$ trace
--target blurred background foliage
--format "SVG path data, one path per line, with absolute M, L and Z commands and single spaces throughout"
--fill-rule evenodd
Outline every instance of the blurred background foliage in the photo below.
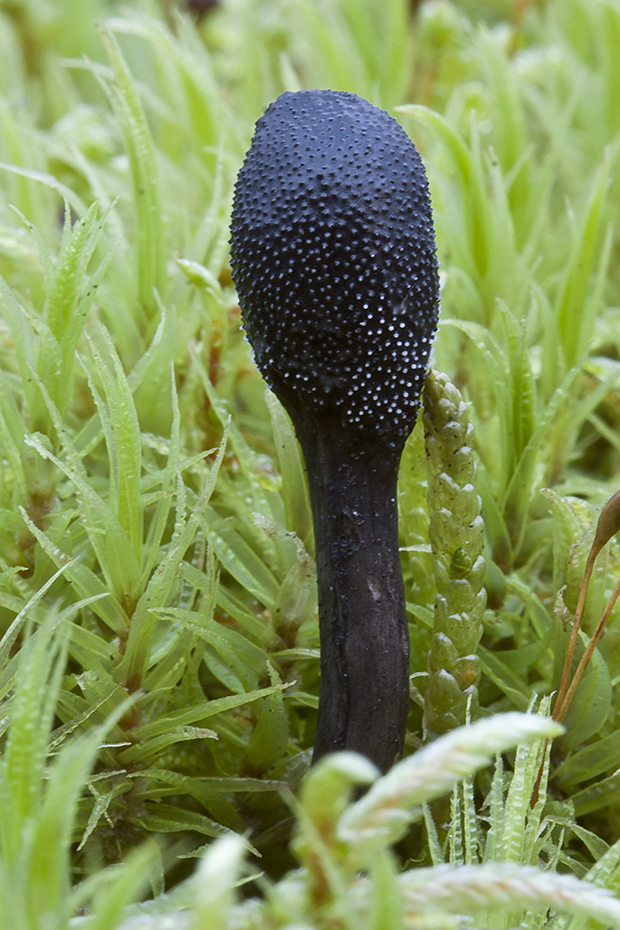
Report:
M 287 418 L 259 378 L 244 340 L 228 262 L 228 221 L 234 180 L 258 117 L 279 92 L 308 86 L 353 91 L 395 114 L 423 154 L 432 189 L 442 280 L 442 319 L 433 365 L 446 374 L 476 471 L 475 486 L 462 482 L 453 501 L 455 544 L 442 558 L 473 566 L 482 545 L 466 533 L 480 495 L 484 525 L 486 611 L 478 603 L 479 714 L 529 707 L 533 697 L 556 689 L 597 512 L 617 486 L 620 467 L 620 255 L 618 156 L 620 141 L 620 4 L 614 0 L 426 0 L 223 0 L 211 3 L 2 0 L 0 14 L 0 731 L 4 740 L 24 687 L 23 642 L 52 642 L 42 747 L 33 745 L 19 764 L 38 772 L 62 748 L 107 726 L 92 769 L 75 762 L 84 784 L 67 834 L 76 876 L 122 859 L 149 834 L 159 837 L 159 885 L 185 874 L 183 862 L 221 833 L 241 831 L 274 874 L 286 866 L 290 811 L 281 793 L 297 786 L 309 765 L 318 696 L 318 639 L 312 529 L 302 461 Z M 615 612 L 566 720 L 567 734 L 554 744 L 550 784 L 567 830 L 565 862 L 578 872 L 620 835 L 618 616 Z M 423 742 L 435 599 L 444 596 L 432 520 L 445 503 L 425 469 L 421 419 L 404 454 L 399 493 L 402 552 L 413 649 L 408 752 Z M 594 572 L 576 656 L 582 653 L 619 574 L 620 550 L 613 540 Z M 402 854 L 427 861 L 425 841 L 414 830 Z M 443 714 L 427 695 L 426 719 Z

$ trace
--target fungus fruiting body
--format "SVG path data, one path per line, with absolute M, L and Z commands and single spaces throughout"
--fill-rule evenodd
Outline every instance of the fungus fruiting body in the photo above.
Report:
M 420 155 L 402 128 L 390 115 L 351 93 L 316 90 L 282 94 L 261 117 L 236 183 L 231 228 L 231 262 L 246 329 L 260 371 L 291 417 L 305 458 L 313 513 L 317 561 L 321 647 L 321 681 L 314 758 L 344 747 L 362 752 L 385 771 L 402 751 L 408 707 L 408 636 L 397 536 L 396 482 L 401 452 L 415 421 L 437 320 L 439 287 L 433 221 L 426 177 Z

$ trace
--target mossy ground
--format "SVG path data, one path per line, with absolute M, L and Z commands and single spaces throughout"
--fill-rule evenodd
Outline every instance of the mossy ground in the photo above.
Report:
M 143 926 L 154 927 L 167 908 L 174 928 L 238 925 L 449 926 L 451 917 L 423 892 L 424 881 L 444 886 L 418 866 L 486 867 L 471 880 L 487 909 L 476 926 L 586 926 L 618 920 L 589 888 L 562 886 L 557 872 L 617 887 L 620 831 L 618 618 L 615 609 L 553 748 L 538 804 L 531 809 L 547 730 L 503 739 L 501 721 L 465 768 L 447 749 L 422 776 L 428 788 L 418 794 L 384 783 L 396 816 L 413 823 L 404 837 L 355 805 L 345 814 L 347 786 L 371 776 L 349 761 L 317 773 L 300 804 L 292 800 L 308 770 L 318 696 L 318 639 L 312 529 L 302 462 L 287 418 L 259 378 L 243 335 L 228 264 L 228 225 L 233 183 L 259 114 L 284 89 L 323 87 L 353 91 L 395 114 L 423 153 L 431 184 L 442 278 L 442 318 L 433 365 L 446 374 L 454 408 L 467 401 L 463 443 L 472 442 L 476 489 L 461 480 L 440 556 L 436 516 L 447 503 L 424 468 L 422 419 L 405 451 L 400 482 L 401 542 L 413 649 L 408 756 L 424 742 L 424 719 L 442 717 L 441 686 L 424 703 L 437 597 L 452 598 L 459 575 L 482 584 L 477 538 L 468 533 L 480 495 L 484 525 L 486 611 L 457 607 L 481 625 L 477 701 L 461 702 L 455 722 L 478 704 L 481 717 L 527 708 L 557 687 L 597 514 L 618 485 L 620 466 L 620 266 L 618 154 L 620 143 L 620 4 L 615 0 L 427 0 L 226 0 L 200 17 L 171 2 L 122 5 L 100 0 L 26 0 L 0 3 L 0 728 L 0 925 L 18 929 L 85 925 L 109 930 L 139 919 L 122 911 L 132 894 L 156 897 Z M 620 550 L 613 538 L 596 563 L 576 655 L 583 654 L 619 575 Z M 236 911 L 232 892 L 241 852 L 233 839 L 209 860 L 203 850 L 226 833 L 244 834 L 264 898 Z M 410 812 L 437 797 L 428 781 L 450 787 L 451 772 L 465 776 L 451 797 L 448 828 Z M 545 868 L 544 880 L 521 873 L 506 898 L 504 863 Z M 435 643 L 433 671 L 442 660 L 454 679 L 466 657 Z M 523 738 L 516 755 L 469 780 L 485 760 Z M 472 889 L 454 897 L 452 914 L 471 914 Z M 199 857 L 198 885 L 182 883 Z

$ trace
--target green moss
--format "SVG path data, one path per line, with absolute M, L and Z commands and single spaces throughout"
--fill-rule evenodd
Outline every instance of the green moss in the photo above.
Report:
M 197 22 L 178 3 L 147 0 L 130 9 L 102 0 L 78 4 L 23 0 L 0 5 L 0 861 L 0 925 L 9 927 L 164 928 L 220 926 L 451 926 L 454 914 L 471 914 L 473 887 L 483 890 L 478 926 L 620 926 L 614 906 L 594 885 L 617 889 L 620 853 L 618 608 L 614 611 L 550 757 L 539 737 L 488 773 L 481 760 L 462 767 L 459 730 L 438 741 L 436 764 L 418 772 L 414 752 L 424 741 L 424 704 L 429 731 L 448 729 L 476 710 L 462 695 L 475 682 L 480 718 L 527 707 L 557 689 L 596 515 L 620 480 L 620 342 L 618 61 L 620 7 L 615 0 L 552 0 L 524 3 L 429 0 L 412 13 L 406 0 L 226 0 Z M 427 439 L 433 468 L 425 475 L 423 430 L 419 424 L 405 449 L 399 490 L 400 530 L 412 649 L 407 776 L 454 787 L 447 828 L 419 806 L 436 800 L 432 789 L 404 797 L 390 774 L 372 789 L 391 813 L 382 826 L 348 797 L 350 787 L 375 778 L 358 760 L 332 760 L 306 780 L 318 701 L 318 638 L 311 524 L 303 468 L 289 422 L 258 376 L 242 332 L 228 264 L 228 223 L 233 184 L 257 118 L 276 94 L 299 86 L 351 90 L 394 112 L 423 154 L 432 189 L 442 280 L 442 320 L 433 362 L 459 390 L 456 402 L 470 428 L 459 440 L 477 469 L 457 517 L 441 496 L 451 489 L 448 434 Z M 613 538 L 595 565 L 574 658 L 582 656 L 617 580 L 620 554 Z M 447 863 L 487 872 L 449 874 L 456 911 L 431 910 L 429 888 L 444 889 L 442 874 L 418 869 Z M 521 868 L 543 864 L 546 873 L 514 871 L 505 907 L 498 897 L 506 860 Z M 442 628 L 440 622 L 470 612 L 472 597 L 478 607 L 470 630 Z M 156 900 L 142 911 L 125 912 L 130 897 L 145 896 L 148 882 Z M 486 756 L 518 743 L 502 740 L 501 716 Z M 243 868 L 241 841 L 211 842 L 229 832 L 245 836 L 249 866 Z M 242 875 L 255 880 L 245 905 L 234 897 Z M 446 704 L 444 673 L 465 683 Z M 437 595 L 457 605 L 432 620 Z M 477 508 L 480 497 L 484 527 L 484 579 Z M 527 889 L 532 911 L 520 910 Z

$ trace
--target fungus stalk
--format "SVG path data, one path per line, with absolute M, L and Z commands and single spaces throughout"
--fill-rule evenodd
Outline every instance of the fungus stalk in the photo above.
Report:
M 306 463 L 315 531 L 321 643 L 321 678 L 319 707 L 314 755 L 315 759 L 339 747 L 360 751 L 385 770 L 398 758 L 402 750 L 408 710 L 409 643 L 398 542 L 396 486 L 400 453 L 387 454 L 384 447 L 355 447 L 346 433 L 293 419 Z
M 261 117 L 236 184 L 231 227 L 231 262 L 246 329 L 260 371 L 291 417 L 306 463 L 315 531 L 321 647 L 321 680 L 314 760 L 333 750 L 352 749 L 365 755 L 385 772 L 402 753 L 409 700 L 409 643 L 398 545 L 396 487 L 400 456 L 416 419 L 437 319 L 439 289 L 431 206 L 423 164 L 415 147 L 395 119 L 353 94 L 328 91 L 285 93 Z

